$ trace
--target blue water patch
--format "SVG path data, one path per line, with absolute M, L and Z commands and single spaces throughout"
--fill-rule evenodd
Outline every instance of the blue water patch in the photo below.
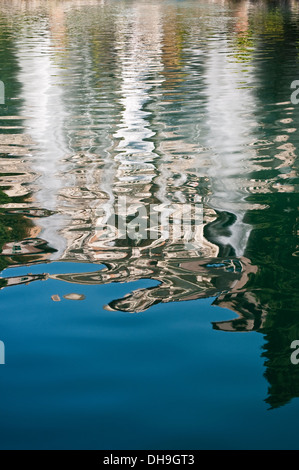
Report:
M 149 449 L 298 449 L 299 366 L 290 361 L 292 341 L 298 341 L 298 174 L 297 167 L 299 116 L 293 99 L 298 93 L 295 76 L 299 77 L 297 38 L 299 13 L 296 2 L 254 2 L 175 1 L 83 2 L 26 2 L 26 9 L 20 9 L 19 2 L 0 2 L 0 49 L 1 79 L 6 87 L 6 104 L 0 108 L 1 129 L 0 220 L 0 270 L 12 263 L 29 263 L 5 269 L 0 275 L 0 449 Z M 195 213 L 187 209 L 202 203 L 202 228 Z M 58 18 L 59 28 L 52 28 Z
M 135 314 L 104 310 L 103 306 L 114 298 L 123 296 L 134 288 L 146 287 L 154 283 L 146 280 L 128 284 L 113 284 L 102 286 L 75 285 L 51 279 L 40 283 L 37 290 L 34 284 L 1 291 L 0 337 L 6 344 L 6 365 L 0 367 L 0 441 L 3 448 L 35 448 L 155 449 L 236 448 L 274 446 L 267 432 L 279 438 L 281 447 L 297 446 L 295 430 L 298 423 L 291 411 L 286 411 L 284 418 L 289 423 L 282 433 L 280 411 L 269 412 L 264 402 L 268 386 L 263 377 L 264 368 L 261 350 L 264 340 L 262 335 L 254 332 L 241 334 L 212 330 L 212 322 L 232 319 L 232 312 L 211 305 L 213 299 L 154 305 L 149 311 Z M 62 296 L 72 292 L 86 295 L 83 302 L 68 301 Z M 52 294 L 58 294 L 62 300 L 56 303 L 51 300 Z M 298 402 L 292 402 L 292 410 L 298 410 Z

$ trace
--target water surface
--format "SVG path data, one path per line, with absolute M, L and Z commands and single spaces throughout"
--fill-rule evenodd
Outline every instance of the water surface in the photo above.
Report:
M 0 448 L 9 449 L 298 449 L 296 416 L 299 410 L 299 366 L 290 361 L 292 341 L 299 340 L 298 301 L 298 106 L 291 101 L 292 81 L 299 79 L 299 10 L 297 2 L 210 1 L 64 0 L 40 1 L 0 0 L 0 78 L 5 86 L 5 104 L 0 106 L 0 338 L 5 344 L 5 365 L 0 366 Z M 185 243 L 183 237 L 165 237 L 158 226 L 156 238 L 103 237 L 104 218 L 114 213 L 124 196 L 129 205 L 128 224 L 142 204 L 145 220 L 152 206 L 182 207 L 199 204 L 204 212 L 193 244 Z

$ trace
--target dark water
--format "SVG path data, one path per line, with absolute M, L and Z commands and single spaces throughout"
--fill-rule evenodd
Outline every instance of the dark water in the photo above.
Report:
M 0 339 L 5 345 L 5 365 L 0 365 L 0 447 L 24 449 L 298 449 L 299 366 L 290 361 L 292 341 L 299 340 L 298 282 L 298 196 L 299 106 L 291 101 L 291 83 L 299 78 L 299 4 L 295 1 L 113 1 L 42 1 L 0 0 L 0 78 L 5 86 L 5 104 L 0 105 L 0 271 Z M 178 239 L 158 239 L 102 238 L 101 225 L 124 195 L 134 209 L 138 206 L 200 204 L 203 209 L 203 219 L 192 247 Z

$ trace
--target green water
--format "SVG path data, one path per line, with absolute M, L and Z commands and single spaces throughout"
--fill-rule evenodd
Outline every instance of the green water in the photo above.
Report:
M 299 338 L 298 283 L 298 191 L 299 105 L 292 98 L 292 83 L 299 78 L 299 7 L 296 1 L 120 1 L 70 0 L 36 1 L 0 0 L 0 78 L 5 88 L 5 103 L 0 106 L 0 338 L 5 346 L 5 364 L 0 364 L 0 449 L 298 449 L 297 418 L 299 407 L 299 366 L 291 361 L 291 343 Z M 137 210 L 142 204 L 141 221 L 147 220 L 152 207 L 201 207 L 202 219 L 191 245 L 181 237 L 166 236 L 161 227 L 155 227 L 156 237 L 102 236 L 105 215 L 113 214 L 125 196 L 128 206 L 126 224 L 136 220 Z

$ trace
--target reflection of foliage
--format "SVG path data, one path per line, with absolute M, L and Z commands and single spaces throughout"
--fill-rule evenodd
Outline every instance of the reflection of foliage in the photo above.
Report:
M 238 62 L 248 62 L 252 60 L 258 36 L 263 36 L 271 39 L 271 41 L 280 41 L 284 39 L 285 28 L 284 21 L 284 16 L 280 8 L 270 3 L 267 6 L 267 10 L 261 12 L 260 8 L 255 12 L 247 17 L 246 18 L 248 22 L 245 27 L 237 32 L 233 38 L 232 45 L 234 49 L 233 57 Z
M 265 33 L 271 35 L 271 36 L 282 37 L 284 32 L 283 21 L 283 16 L 280 9 L 276 9 L 272 11 L 269 11 L 267 15 L 263 24 L 263 29 Z
M 21 85 L 16 78 L 18 75 L 18 61 L 14 53 L 14 39 L 12 36 L 10 25 L 6 26 L 4 17 L 1 18 L 0 41 L 0 80 L 4 81 L 5 89 L 5 106 L 0 106 L 0 112 L 1 116 L 9 115 L 17 116 L 19 113 L 20 100 L 19 100 Z M 11 241 L 20 240 L 26 237 L 31 223 L 28 219 L 18 216 L 4 214 L 4 210 L 0 208 L 0 253 L 4 244 Z M 12 202 L 23 202 L 23 198 L 12 198 L 5 194 L 0 187 L 0 205 L 6 204 Z M 12 262 L 6 257 L 0 255 L 0 272 Z M 1 130 L 2 134 L 12 132 L 4 126 Z M 20 121 L 15 121 L 16 126 L 22 123 L 21 118 Z M 22 129 L 14 131 L 17 133 L 22 131 Z
M 299 379 L 298 368 L 290 363 L 290 344 L 295 339 L 299 339 L 299 320 L 297 308 L 299 302 L 297 265 L 298 259 L 293 255 L 296 250 L 297 240 L 296 223 L 299 194 L 273 193 L 275 194 L 253 195 L 247 198 L 252 202 L 265 204 L 270 208 L 262 211 L 252 211 L 247 214 L 246 221 L 255 227 L 250 238 L 247 251 L 247 255 L 253 263 L 259 266 L 258 274 L 250 279 L 247 288 L 253 290 L 259 301 L 267 310 L 267 317 L 262 331 L 266 336 L 267 342 L 265 346 L 263 355 L 266 367 L 265 376 L 269 383 L 269 395 L 266 401 L 272 408 L 283 405 L 299 394 Z
M 252 21 L 252 25 L 254 29 L 257 34 L 263 34 L 268 36 L 274 39 L 284 39 L 284 16 L 282 13 L 281 9 L 274 6 L 269 5 L 269 9 L 259 14 L 254 15 Z
M 294 255 L 298 249 L 297 233 L 298 193 L 273 193 L 251 194 L 247 199 L 249 203 L 266 205 L 268 209 L 248 212 L 244 221 L 253 226 L 246 252 L 253 265 L 258 265 L 258 273 L 250 279 L 245 289 L 252 291 L 267 313 L 261 332 L 265 335 L 266 342 L 262 356 L 265 360 L 265 377 L 269 384 L 267 402 L 271 408 L 282 406 L 295 397 L 299 397 L 299 380 L 298 367 L 290 363 L 291 352 L 290 345 L 294 339 L 299 339 L 298 294 L 298 258 Z M 279 6 L 279 2 L 263 3 L 263 7 L 251 12 L 249 20 L 250 29 L 255 32 L 255 57 L 260 53 L 271 51 L 271 56 L 254 64 L 258 68 L 259 84 L 256 95 L 264 106 L 289 99 L 290 82 L 285 78 L 285 71 L 291 68 L 296 61 L 295 41 L 298 36 L 298 24 Z M 260 123 L 265 125 L 265 138 L 273 139 L 273 123 L 282 119 L 281 110 L 277 109 L 274 114 L 264 113 L 260 118 Z M 257 179 L 275 179 L 278 173 L 269 168 L 261 174 L 251 175 Z M 289 137 L 289 143 L 298 148 L 297 135 Z M 298 127 L 295 117 L 293 127 Z
M 12 241 L 16 241 L 23 240 L 27 236 L 29 227 L 33 224 L 29 220 L 24 217 L 17 215 L 12 215 L 4 213 L 4 211 L 0 209 L 0 251 L 1 253 L 4 244 Z M 6 268 L 10 263 L 6 256 L 0 256 L 0 271 Z M 0 190 L 0 204 L 4 204 L 12 201 L 12 199 Z M 16 202 L 16 197 L 13 201 Z
M 265 359 L 265 365 L 266 367 L 265 376 L 269 383 L 269 394 L 266 401 L 272 409 L 283 405 L 288 402 L 294 397 L 298 397 L 299 393 L 299 381 L 298 366 L 291 364 L 290 357 L 292 352 L 290 345 L 294 339 L 299 339 L 299 325 L 298 312 L 296 311 L 295 300 L 298 306 L 298 295 L 291 296 L 289 291 L 284 294 L 280 292 L 278 294 L 272 293 L 272 306 L 273 310 L 271 310 L 272 322 L 265 330 L 266 333 L 265 338 L 267 342 L 264 346 L 264 351 L 262 355 Z
M 20 95 L 21 84 L 16 79 L 18 72 L 19 65 L 16 57 L 13 53 L 14 47 L 14 40 L 11 35 L 11 29 L 5 25 L 5 18 L 1 17 L 0 46 L 0 80 L 5 84 L 5 105 L 0 107 L 0 112 L 1 116 L 6 115 L 18 115 L 18 107 L 20 103 L 19 99 L 17 99 Z M 9 131 L 1 128 L 1 133 L 9 132 Z
M 237 34 L 234 38 L 233 42 L 234 52 L 233 56 L 234 56 L 235 61 L 240 62 L 248 62 L 252 60 L 253 53 L 254 49 L 254 43 L 251 31 L 247 30 L 248 31 L 241 33 L 243 34 Z

